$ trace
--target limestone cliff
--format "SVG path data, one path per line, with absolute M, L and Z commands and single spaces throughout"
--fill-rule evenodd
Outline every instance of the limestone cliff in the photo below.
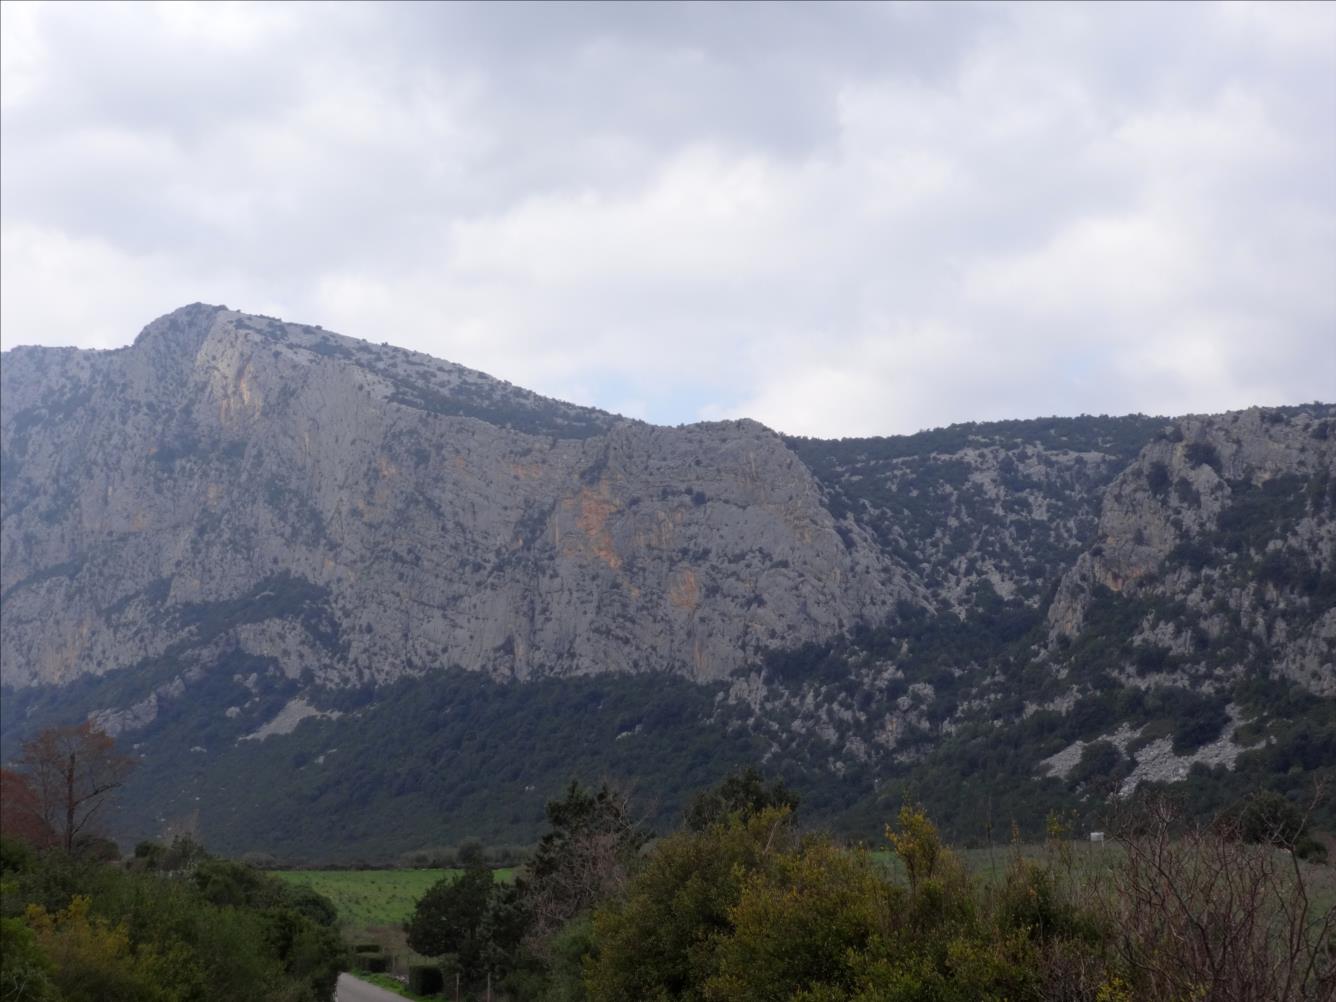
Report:
M 1258 408 L 1220 416 L 1183 418 L 1155 438 L 1104 493 L 1096 537 L 1063 577 L 1047 616 L 1053 640 L 1069 640 L 1081 634 L 1091 602 L 1102 590 L 1159 605 L 1142 619 L 1134 639 L 1143 645 L 1158 645 L 1179 658 L 1182 668 L 1217 677 L 1239 674 L 1251 659 L 1263 662 L 1270 672 L 1323 695 L 1336 695 L 1336 597 L 1330 584 L 1336 575 L 1336 424 L 1325 407 L 1289 413 Z M 1221 662 L 1220 650 L 1243 642 L 1232 664 Z
M 0 758 L 45 724 L 91 715 L 142 757 L 127 798 L 125 831 L 143 837 L 184 816 L 221 847 L 317 850 L 351 817 L 342 851 L 412 847 L 463 837 L 533 838 L 545 797 L 573 776 L 622 775 L 658 795 L 665 825 L 684 798 L 734 765 L 761 760 L 803 790 L 807 811 L 859 833 L 876 832 L 905 794 L 921 798 L 967 838 L 979 834 L 976 790 L 1024 804 L 1035 816 L 1099 803 L 1102 790 L 1190 780 L 1205 812 L 1262 785 L 1301 800 L 1312 781 L 1336 778 L 1336 409 L 1327 403 L 1186 418 L 1076 417 L 956 425 L 908 436 L 828 441 L 783 437 L 750 420 L 663 428 L 545 398 L 455 364 L 274 319 L 196 304 L 152 322 L 129 348 L 103 352 L 18 347 L 0 360 Z
M 162 659 L 203 663 L 225 647 L 272 659 L 286 675 L 333 686 L 456 665 L 500 676 L 668 670 L 703 679 L 723 677 L 767 647 L 831 635 L 861 620 L 881 618 L 915 588 L 864 532 L 838 534 L 815 479 L 779 436 L 752 421 L 663 428 L 545 399 L 476 372 L 415 353 L 200 304 L 153 322 L 130 347 L 108 353 L 20 347 L 3 360 L 3 635 L 0 668 L 5 685 L 57 683 Z

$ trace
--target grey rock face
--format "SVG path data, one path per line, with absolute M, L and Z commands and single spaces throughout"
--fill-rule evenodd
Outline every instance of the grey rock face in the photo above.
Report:
M 1092 599 L 1099 590 L 1183 605 L 1173 620 L 1147 616 L 1137 639 L 1162 645 L 1175 654 L 1191 657 L 1191 639 L 1180 628 L 1189 618 L 1202 621 L 1203 645 L 1241 632 L 1267 649 L 1267 668 L 1320 695 L 1336 695 L 1336 614 L 1329 585 L 1336 572 L 1336 480 L 1336 427 L 1326 407 L 1290 414 L 1256 408 L 1221 416 L 1183 418 L 1148 447 L 1104 492 L 1096 539 L 1064 575 L 1047 615 L 1052 640 L 1075 637 L 1083 628 Z
M 912 579 L 861 530 L 838 532 L 813 475 L 777 435 L 751 421 L 663 429 L 543 398 L 451 363 L 267 318 L 196 304 L 153 322 L 129 348 L 106 352 L 21 348 L 5 354 L 0 372 L 3 458 L 0 678 L 10 686 L 55 683 L 141 664 L 197 662 L 222 645 L 268 660 L 289 676 L 328 685 L 381 681 L 450 664 L 503 676 L 665 670 L 718 679 L 770 647 L 829 636 L 920 594 Z
M 1085 750 L 1107 740 L 1124 782 L 1182 780 L 1194 763 L 1230 769 L 1253 749 L 1275 747 L 1280 768 L 1313 758 L 1306 731 L 1336 692 L 1336 407 L 1322 404 L 1185 419 L 1081 417 L 966 424 L 899 437 L 826 441 L 784 438 L 749 420 L 665 429 L 541 397 L 457 365 L 268 318 L 195 304 L 151 323 L 131 347 L 110 352 L 20 348 L 0 356 L 0 729 L 6 756 L 36 729 L 86 713 L 143 757 L 134 809 L 141 831 L 202 811 L 207 832 L 234 847 L 312 845 L 334 820 L 369 810 L 366 831 L 447 806 L 458 838 L 492 815 L 498 780 L 520 804 L 545 782 L 565 783 L 567 755 L 605 756 L 658 741 L 634 766 L 677 789 L 684 764 L 730 755 L 787 764 L 849 799 L 874 796 L 925 763 L 935 778 L 1000 771 L 1003 786 L 1052 773 L 1082 797 Z M 485 759 L 496 766 L 465 801 L 455 778 Z M 545 758 L 514 721 L 527 721 L 560 747 Z M 492 682 L 606 673 L 625 676 L 516 686 Z M 418 826 L 415 845 L 440 844 L 444 834 Z M 587 749 L 591 721 L 608 747 Z

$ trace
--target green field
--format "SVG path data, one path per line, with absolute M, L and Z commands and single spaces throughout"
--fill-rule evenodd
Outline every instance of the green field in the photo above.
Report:
M 992 848 L 953 849 L 968 872 L 985 885 L 996 883 L 1003 878 L 1014 856 L 1019 855 L 1025 859 L 1038 862 L 1053 858 L 1054 849 L 1043 843 L 1025 843 L 1016 845 L 1003 844 Z M 1121 860 L 1122 850 L 1113 842 L 1094 844 L 1083 841 L 1067 842 L 1073 876 L 1085 878 L 1099 874 Z M 872 857 L 891 874 L 892 878 L 903 883 L 906 879 L 903 864 L 895 854 L 887 850 L 876 850 L 871 853 Z
M 276 872 L 276 876 L 292 883 L 310 887 L 333 901 L 344 927 L 349 932 L 379 929 L 398 933 L 420 897 L 441 878 L 463 872 L 449 869 L 391 869 L 383 870 L 309 870 Z M 1041 843 L 965 850 L 959 854 L 968 871 L 985 884 L 995 883 L 1005 872 L 1012 856 L 1017 853 L 1031 859 L 1043 858 L 1048 851 Z M 1094 878 L 1121 859 L 1122 850 L 1113 843 L 1101 845 L 1078 842 L 1070 843 L 1073 876 L 1080 880 Z M 1303 866 L 1316 912 L 1336 906 L 1336 866 Z M 899 880 L 904 880 L 903 867 L 893 853 L 879 850 L 872 855 Z M 511 868 L 493 871 L 499 880 L 511 880 L 514 874 Z M 401 936 L 390 936 L 396 945 Z
M 1063 873 L 1066 866 L 1056 860 L 1055 847 L 1042 843 L 1026 843 L 1017 845 L 1000 845 L 992 849 L 976 848 L 955 851 L 968 873 L 986 887 L 996 885 L 1003 880 L 1014 855 L 1036 862 L 1050 861 Z M 1070 876 L 1079 883 L 1100 881 L 1123 861 L 1124 851 L 1115 841 L 1095 844 L 1084 841 L 1074 841 L 1066 844 L 1070 868 Z M 1320 865 L 1306 862 L 1299 865 L 1303 880 L 1308 889 L 1311 915 L 1319 916 L 1336 907 L 1336 865 Z M 898 883 L 907 881 L 903 864 L 893 852 L 878 849 L 870 854 Z M 1288 857 L 1277 851 L 1281 874 L 1288 872 Z
M 456 869 L 389 869 L 385 870 L 319 870 L 277 871 L 276 876 L 291 883 L 309 887 L 330 899 L 338 911 L 342 924 L 349 930 L 399 925 L 410 916 L 418 899 L 434 884 L 444 877 L 462 873 Z M 493 872 L 498 880 L 512 879 L 513 870 L 500 869 Z

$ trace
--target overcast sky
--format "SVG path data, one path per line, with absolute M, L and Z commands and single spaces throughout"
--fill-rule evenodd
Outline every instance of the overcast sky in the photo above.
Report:
M 907 432 L 957 421 L 1077 413 L 1181 413 L 1336 398 L 1336 4 L 687 6 L 4 3 L 0 154 L 0 341 L 119 347 L 153 318 L 189 301 L 216 302 L 429 352 L 559 397 L 665 423 L 747 415 L 789 432 L 830 436 Z

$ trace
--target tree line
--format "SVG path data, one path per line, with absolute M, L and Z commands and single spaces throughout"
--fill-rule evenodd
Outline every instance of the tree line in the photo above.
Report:
M 1258 796 L 1208 826 L 1190 822 L 1168 801 L 1155 797 L 1121 810 L 1097 866 L 1077 856 L 1070 831 L 1051 816 L 1045 846 L 1037 855 L 1014 844 L 997 880 L 972 877 L 921 807 L 906 803 L 886 829 L 883 851 L 845 844 L 795 824 L 796 796 L 746 769 L 692 802 L 678 831 L 655 841 L 635 823 L 630 800 L 610 787 L 572 786 L 548 807 L 549 831 L 514 884 L 496 883 L 480 858 L 426 892 L 406 926 L 410 946 L 435 961 L 412 972 L 415 987 L 451 997 L 606 1002 L 635 999 L 837 1002 L 1190 1002 L 1329 1002 L 1336 997 L 1336 916 L 1314 893 L 1312 868 L 1293 851 L 1307 836 L 1307 813 L 1283 798 Z
M 169 843 L 141 842 L 126 861 L 101 828 L 112 796 L 136 764 L 104 733 L 87 723 L 46 730 L 25 745 L 16 768 L 0 771 L 0 1002 L 329 1002 L 345 955 L 333 904 L 309 889 L 293 887 L 238 861 L 214 858 L 188 836 Z
M 434 885 L 419 902 L 405 929 L 410 947 L 432 961 L 409 970 L 418 992 L 504 1000 L 802 1000 L 806 1002 L 1002 1002 L 1329 1002 L 1336 997 L 1336 884 L 1329 872 L 1299 860 L 1313 845 L 1307 808 L 1277 794 L 1257 794 L 1208 824 L 1190 820 L 1161 796 L 1122 804 L 1110 822 L 1111 850 L 1092 867 L 1059 818 L 1049 817 L 1047 843 L 1038 855 L 1023 848 L 1017 831 L 1000 875 L 988 881 L 971 874 L 920 805 L 906 802 L 885 827 L 882 849 L 846 844 L 798 825 L 799 798 L 787 787 L 745 767 L 691 800 L 676 831 L 657 839 L 628 795 L 607 783 L 592 788 L 573 781 L 546 809 L 547 830 L 512 883 L 497 882 L 479 846 L 460 847 L 461 871 Z M 6 773 L 0 830 L 0 1002 L 223 1002 L 324 1002 L 349 959 L 331 902 L 307 888 L 292 887 L 240 862 L 213 858 L 191 839 L 140 843 L 127 861 L 98 830 L 110 796 L 133 766 L 108 737 L 86 723 L 38 735 Z

